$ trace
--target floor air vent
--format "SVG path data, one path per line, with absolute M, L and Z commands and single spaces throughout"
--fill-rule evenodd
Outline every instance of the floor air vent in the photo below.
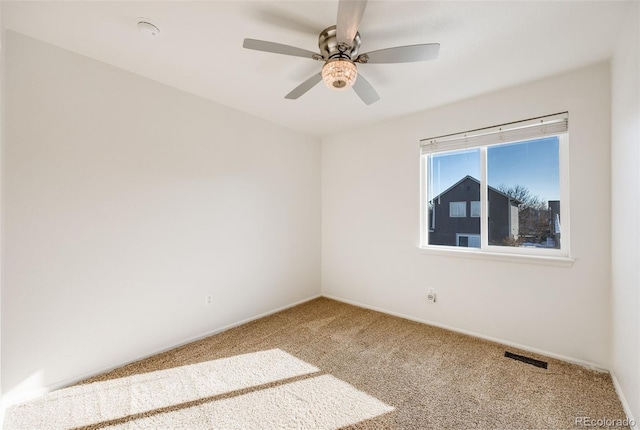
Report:
M 516 354 L 505 351 L 505 357 L 520 361 L 537 367 L 547 369 L 548 365 L 548 363 L 544 361 L 542 361 Z

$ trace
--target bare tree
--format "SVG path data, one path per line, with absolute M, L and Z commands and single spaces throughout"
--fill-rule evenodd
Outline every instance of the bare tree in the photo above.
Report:
M 550 233 L 549 226 L 549 215 L 547 201 L 534 194 L 525 186 L 518 184 L 511 186 L 502 184 L 496 188 L 503 193 L 520 202 L 519 209 L 519 237 L 516 242 L 532 241 L 538 243 L 544 242 Z
M 538 196 L 531 193 L 529 189 L 525 186 L 518 184 L 512 186 L 508 186 L 502 183 L 497 189 L 512 198 L 521 202 L 520 211 L 531 208 L 539 210 L 547 209 L 547 202 Z

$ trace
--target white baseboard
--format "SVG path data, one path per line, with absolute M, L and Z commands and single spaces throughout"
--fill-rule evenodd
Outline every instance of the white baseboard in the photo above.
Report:
M 630 426 L 631 430 L 640 430 L 640 423 L 637 422 L 634 417 L 624 394 L 615 374 L 614 370 L 610 370 L 610 375 L 619 398 L 626 416 L 628 418 L 629 422 L 635 424 L 632 426 Z
M 368 309 L 409 320 L 441 328 L 455 332 L 486 340 L 548 357 L 575 364 L 597 371 L 605 373 L 609 372 L 609 370 L 596 363 L 571 357 L 532 347 L 520 344 L 506 340 L 451 326 L 424 319 L 418 318 L 389 310 L 372 306 L 351 300 L 346 299 L 331 295 L 323 294 L 321 296 L 331 299 L 356 306 Z
M 582 366 L 590 369 L 609 374 L 612 380 L 615 389 L 629 423 L 633 423 L 630 430 L 640 430 L 640 424 L 633 415 L 622 389 L 613 370 L 605 368 L 598 364 L 588 361 L 567 356 L 501 339 L 466 330 L 427 320 L 410 316 L 404 314 L 373 306 L 331 295 L 325 294 L 321 296 L 345 303 L 413 321 L 441 328 L 512 347 L 526 351 Z
M 121 367 L 150 357 L 179 347 L 219 333 L 293 307 L 321 297 L 320 293 L 298 301 L 224 326 L 189 338 L 162 348 L 141 356 L 138 356 L 124 363 L 119 364 L 73 377 L 47 385 L 36 391 L 31 391 L 18 396 L 3 396 L 0 411 L 0 429 L 2 423 L 1 419 L 6 409 L 11 406 L 37 398 L 49 392 L 64 388 L 87 379 L 113 370 Z
M 512 347 L 571 363 L 577 364 L 594 370 L 610 373 L 613 383 L 626 415 L 631 420 L 635 420 L 615 375 L 613 372 L 595 363 L 562 355 L 497 338 L 415 317 L 331 295 L 323 294 L 318 294 L 293 303 L 268 311 L 198 335 L 155 351 L 114 366 L 78 376 L 46 386 L 41 392 L 33 393 L 22 398 L 8 399 L 4 395 L 0 412 L 0 427 L 3 421 L 4 412 L 8 407 L 31 399 L 55 390 L 63 388 L 78 382 L 110 371 L 123 366 L 184 345 L 228 330 L 290 308 L 315 299 L 322 296 L 334 300 L 409 320 L 433 326 Z M 631 430 L 640 430 L 637 421 Z

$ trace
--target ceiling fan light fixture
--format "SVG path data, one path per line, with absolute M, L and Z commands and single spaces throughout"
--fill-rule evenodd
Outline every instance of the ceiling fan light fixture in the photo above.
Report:
M 354 83 L 357 77 L 357 67 L 351 60 L 337 58 L 339 59 L 333 59 L 326 62 L 322 69 L 322 78 L 326 86 L 331 89 L 338 90 L 342 90 L 350 88 Z

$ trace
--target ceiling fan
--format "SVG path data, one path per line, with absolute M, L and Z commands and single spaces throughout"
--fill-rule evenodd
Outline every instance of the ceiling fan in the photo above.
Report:
M 343 90 L 352 87 L 365 104 L 369 105 L 379 100 L 379 96 L 369 82 L 358 72 L 356 64 L 404 63 L 431 60 L 437 58 L 440 46 L 438 43 L 410 45 L 390 48 L 359 54 L 358 50 L 361 44 L 361 37 L 358 31 L 368 0 L 340 0 L 338 5 L 337 24 L 324 29 L 319 36 L 318 43 L 320 54 L 304 49 L 278 43 L 253 39 L 244 39 L 243 48 L 286 55 L 302 57 L 324 62 L 322 71 L 310 77 L 285 96 L 286 99 L 297 99 L 323 80 L 328 87 L 337 90 Z

